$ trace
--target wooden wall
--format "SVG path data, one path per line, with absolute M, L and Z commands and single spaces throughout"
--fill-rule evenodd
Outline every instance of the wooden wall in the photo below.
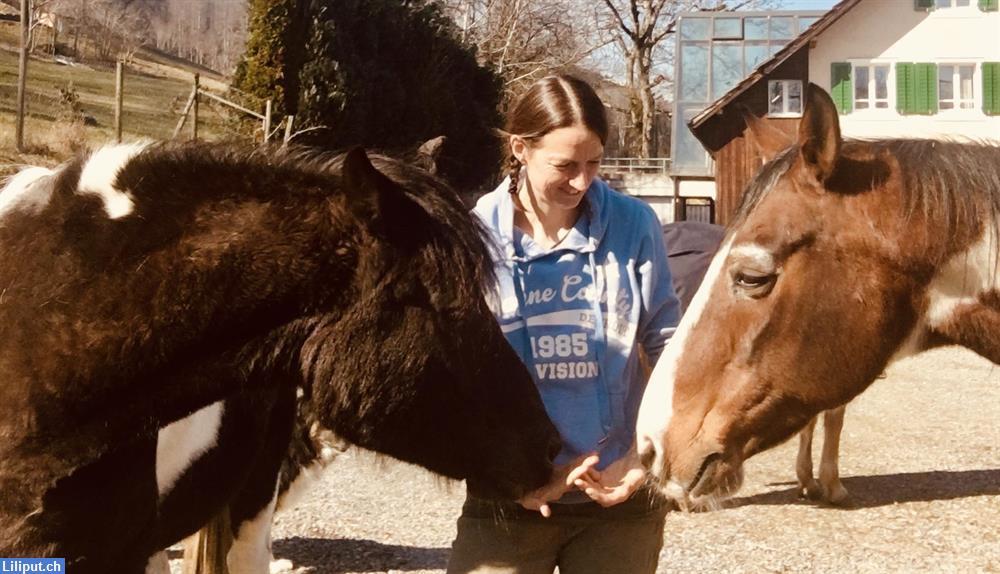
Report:
M 715 161 L 716 201 L 716 223 L 723 225 L 729 224 L 739 204 L 745 187 L 763 164 L 762 158 L 746 136 L 746 124 L 743 118 L 746 112 L 752 113 L 777 128 L 789 134 L 792 142 L 798 126 L 799 118 L 767 118 L 767 84 L 769 79 L 800 79 L 803 83 L 803 93 L 808 83 L 808 47 L 805 46 L 769 74 L 761 78 L 740 95 L 695 129 L 694 133 L 705 146 Z

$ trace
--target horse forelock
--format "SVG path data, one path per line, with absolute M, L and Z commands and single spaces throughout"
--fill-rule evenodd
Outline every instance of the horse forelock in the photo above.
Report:
M 797 145 L 789 147 L 763 166 L 751 180 L 741 197 L 740 203 L 729 226 L 728 234 L 738 228 L 754 211 L 775 187 L 777 183 L 789 170 L 797 157 L 799 149 Z

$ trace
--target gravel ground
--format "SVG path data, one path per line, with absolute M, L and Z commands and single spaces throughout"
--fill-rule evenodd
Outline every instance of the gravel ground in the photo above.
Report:
M 795 498 L 794 463 L 797 441 L 792 441 L 748 461 L 746 482 L 739 495 L 722 510 L 696 514 L 672 513 L 668 515 L 658 572 L 839 572 L 1000 572 L 1000 368 L 964 350 L 949 347 L 899 363 L 848 408 L 842 440 L 841 473 L 853 500 L 848 508 L 829 508 Z M 275 557 L 293 560 L 297 574 L 396 572 L 443 573 L 464 493 L 464 484 L 445 482 L 417 468 L 355 450 L 337 460 L 297 508 L 278 516 L 274 534 Z

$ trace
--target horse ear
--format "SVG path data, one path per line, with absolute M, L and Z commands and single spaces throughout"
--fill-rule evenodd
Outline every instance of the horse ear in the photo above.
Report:
M 417 157 L 415 163 L 420 167 L 432 174 L 437 174 L 439 170 L 437 164 L 443 148 L 447 140 L 447 136 L 441 135 L 425 142 L 417 149 Z
M 818 182 L 823 182 L 832 175 L 841 148 L 841 138 L 838 113 L 834 103 L 830 97 L 822 88 L 810 83 L 807 89 L 805 110 L 799 125 L 798 135 L 801 157 Z
M 374 167 L 362 147 L 354 147 L 345 154 L 343 162 L 342 175 L 349 208 L 361 219 L 381 228 L 390 230 L 399 225 L 405 225 L 411 207 L 416 207 L 403 193 L 398 185 Z
M 794 142 L 794 138 L 789 134 L 777 128 L 773 124 L 758 117 L 747 106 L 740 106 L 739 108 L 747 127 L 747 138 L 750 144 L 766 163 L 775 157 L 782 151 L 790 147 Z

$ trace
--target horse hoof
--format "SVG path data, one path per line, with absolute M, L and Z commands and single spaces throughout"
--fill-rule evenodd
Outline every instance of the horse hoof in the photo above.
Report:
M 801 499 L 813 500 L 813 501 L 822 499 L 823 495 L 823 490 L 820 484 L 816 480 L 812 480 L 808 484 L 804 485 L 800 484 L 798 490 L 798 497 Z
M 824 489 L 824 493 L 823 500 L 832 505 L 839 506 L 843 506 L 847 504 L 851 495 L 842 485 L 838 484 L 828 489 Z

